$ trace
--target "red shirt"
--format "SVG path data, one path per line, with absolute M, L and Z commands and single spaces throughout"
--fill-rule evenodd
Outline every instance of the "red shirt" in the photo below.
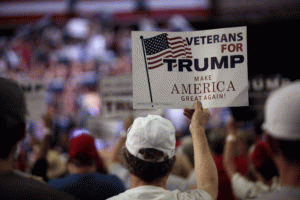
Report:
M 218 188 L 219 192 L 217 200 L 228 200 L 235 199 L 234 195 L 232 191 L 231 182 L 229 179 L 223 166 L 223 156 L 221 155 L 215 155 L 214 157 L 214 161 L 215 161 L 218 173 L 219 184 Z M 248 161 L 247 156 L 237 156 L 234 161 L 238 172 L 239 172 L 243 175 L 245 175 L 248 171 Z

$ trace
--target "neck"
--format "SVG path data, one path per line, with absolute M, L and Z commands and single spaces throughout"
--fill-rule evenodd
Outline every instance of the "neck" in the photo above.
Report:
M 73 165 L 75 164 L 69 163 L 68 168 L 70 174 L 79 174 L 92 173 L 97 171 L 97 169 L 96 165 L 88 166 L 84 167 L 80 167 Z
M 0 160 L 0 172 L 3 172 L 1 173 L 6 172 L 12 171 L 14 170 L 13 166 L 14 160 L 12 156 L 7 159 L 5 160 Z
M 300 187 L 300 170 L 299 165 L 295 164 L 292 164 L 283 159 L 279 159 L 279 161 L 277 161 L 277 165 L 279 170 L 280 178 L 280 182 L 282 186 L 289 186 L 296 187 Z
M 154 186 L 161 187 L 165 189 L 166 189 L 166 184 L 168 176 L 166 176 L 162 178 L 157 181 L 156 181 L 149 183 L 146 182 L 142 180 L 136 176 L 132 174 L 130 174 L 131 178 L 131 188 L 134 188 L 142 186 Z

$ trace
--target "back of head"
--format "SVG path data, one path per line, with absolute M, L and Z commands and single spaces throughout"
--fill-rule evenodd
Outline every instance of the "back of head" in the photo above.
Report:
M 93 137 L 86 132 L 81 133 L 80 135 L 76 135 L 72 138 L 71 138 L 69 146 L 69 161 L 75 165 L 77 167 L 87 167 L 92 166 L 96 164 L 99 158 L 94 142 L 95 142 Z
M 0 121 L 2 138 L 0 141 L 0 159 L 7 159 L 12 149 L 16 144 L 19 141 L 25 136 L 25 116 L 26 110 L 24 94 L 19 86 L 16 82 L 4 78 L 0 78 Z
M 212 150 L 214 154 L 218 155 L 222 155 L 223 153 L 224 146 L 225 130 L 224 128 L 214 128 L 208 135 L 208 141 Z
M 278 176 L 278 172 L 275 164 L 271 156 L 270 151 L 267 144 L 265 142 L 261 141 L 259 141 L 259 142 L 255 144 L 254 148 L 250 155 L 252 162 L 256 170 L 261 174 L 264 179 L 268 181 L 272 179 L 274 176 Z
M 175 145 L 176 141 L 175 134 L 175 129 L 172 123 L 168 120 L 160 116 L 154 115 L 149 115 L 145 117 L 136 118 L 127 134 L 127 139 L 125 145 L 125 149 L 123 153 L 125 160 L 125 162 L 130 172 L 142 180 L 148 183 L 156 181 L 168 175 L 171 171 L 174 164 L 175 158 Z
M 271 139 L 267 141 L 269 141 L 272 152 L 276 154 L 280 152 L 284 156 L 288 162 L 292 163 L 296 163 L 300 164 L 300 156 L 299 152 L 300 148 L 300 82 L 294 82 L 273 92 L 267 100 L 265 107 L 265 117 L 264 121 L 263 128 L 268 134 Z

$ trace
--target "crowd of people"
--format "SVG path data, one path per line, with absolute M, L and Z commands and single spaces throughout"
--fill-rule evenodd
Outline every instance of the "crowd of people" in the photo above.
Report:
M 101 103 L 92 108 L 86 106 L 85 100 L 88 95 L 99 96 L 99 80 L 104 76 L 131 73 L 131 51 L 130 30 L 127 26 L 115 29 L 103 18 L 86 19 L 78 18 L 70 20 L 62 27 L 45 20 L 36 27 L 31 26 L 21 30 L 14 37 L 1 39 L 0 70 L 1 75 L 0 82 L 0 121 L 2 129 L 0 164 L 0 199 L 21 199 L 26 196 L 30 199 L 204 199 L 300 199 L 300 159 L 298 154 L 300 142 L 299 114 L 300 104 L 299 82 L 293 83 L 280 89 L 272 94 L 266 102 L 264 123 L 261 130 L 252 125 L 255 120 L 241 121 L 225 108 L 223 115 L 230 119 L 213 121 L 214 111 L 202 108 L 201 102 L 195 102 L 194 109 L 183 109 L 180 114 L 186 120 L 179 120 L 183 125 L 179 127 L 173 120 L 157 115 L 135 118 L 131 116 L 124 120 L 123 129 L 112 149 L 97 149 L 94 136 L 86 127 L 86 117 L 101 115 Z M 26 106 L 23 93 L 17 84 L 25 80 L 40 80 L 44 80 L 46 87 L 46 98 L 47 110 L 40 123 L 25 124 Z M 174 19 L 164 28 L 170 30 L 191 30 L 190 25 L 174 23 Z M 144 19 L 138 30 L 159 30 L 153 21 Z

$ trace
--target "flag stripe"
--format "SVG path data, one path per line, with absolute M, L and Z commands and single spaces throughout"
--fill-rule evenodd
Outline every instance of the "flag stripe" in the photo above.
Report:
M 152 62 L 148 62 L 149 65 L 155 64 L 156 63 L 162 61 L 162 59 L 158 59 L 158 60 Z
M 170 37 L 172 38 L 167 37 L 167 34 L 162 34 L 151 38 L 145 39 L 144 41 L 146 52 L 146 57 L 148 68 L 149 69 L 154 69 L 164 65 L 163 59 L 166 58 L 193 58 L 192 55 L 191 48 L 187 46 L 186 40 L 181 37 Z M 177 67 L 177 63 L 173 63 L 173 67 Z
M 167 50 L 169 51 L 166 51 L 161 54 L 151 57 L 147 58 L 147 60 L 152 60 L 156 58 L 160 57 L 166 54 L 166 53 L 170 53 L 171 51 L 172 50 Z
M 148 69 L 154 69 L 159 67 L 163 65 L 163 63 L 157 65 L 156 66 L 148 67 Z
M 181 39 L 182 41 L 182 37 L 174 37 L 173 38 L 169 38 L 167 39 L 172 40 Z

